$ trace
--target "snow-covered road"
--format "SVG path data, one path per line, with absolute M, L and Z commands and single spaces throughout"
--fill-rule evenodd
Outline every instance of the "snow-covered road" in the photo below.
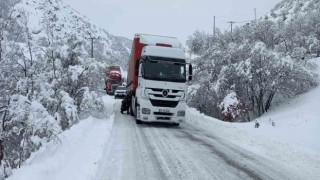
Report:
M 150 124 L 136 125 L 132 117 L 128 115 L 123 115 L 117 110 L 115 116 L 115 121 L 108 144 L 105 149 L 104 155 L 99 164 L 98 172 L 95 178 L 96 180 L 105 179 L 303 179 L 310 176 L 295 171 L 275 161 L 270 160 L 241 148 L 212 133 L 185 123 L 182 123 L 180 127 L 176 127 L 162 124 Z M 117 109 L 120 105 L 120 100 L 116 104 Z
M 99 165 L 98 172 L 95 179 L 99 180 L 102 179 L 151 179 L 156 177 L 161 179 L 165 177 L 165 175 L 161 169 L 160 163 L 157 158 L 151 146 L 141 128 L 136 125 L 131 116 L 127 115 L 123 115 L 118 111 L 116 111 L 115 120 L 111 133 L 111 135 L 108 144 L 105 149 L 103 158 L 100 160 Z M 120 110 L 120 101 L 118 101 L 116 105 Z
M 202 114 L 193 109 L 189 108 L 187 114 L 187 121 L 178 127 L 164 124 L 145 124 L 137 125 L 132 116 L 119 113 L 121 100 L 116 100 L 111 96 L 102 96 L 108 116 L 103 119 L 90 117 L 81 121 L 70 129 L 59 135 L 61 143 L 50 142 L 32 155 L 21 169 L 14 170 L 14 174 L 8 179 L 13 180 L 61 180 L 109 180 L 128 179 L 132 180 L 149 179 L 229 179 L 320 179 L 320 157 L 316 154 L 310 154 L 299 151 L 296 147 L 257 135 L 252 134 L 244 130 L 237 128 L 237 125 L 220 121 Z

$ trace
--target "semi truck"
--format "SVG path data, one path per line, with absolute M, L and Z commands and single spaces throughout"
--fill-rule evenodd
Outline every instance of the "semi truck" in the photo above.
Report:
M 127 101 L 131 115 L 134 116 L 137 124 L 141 124 L 143 122 L 165 122 L 177 125 L 185 120 L 186 112 L 186 100 L 187 96 L 186 92 L 187 86 L 187 81 L 192 81 L 192 65 L 187 63 L 186 62 L 186 58 L 180 42 L 177 38 L 164 36 L 141 34 L 135 34 L 129 61 L 129 66 L 127 78 L 127 95 L 126 99 L 131 99 Z
M 108 94 L 113 95 L 117 87 L 122 84 L 122 79 L 121 70 L 119 66 L 108 66 L 106 72 L 105 85 L 105 89 L 107 93 Z

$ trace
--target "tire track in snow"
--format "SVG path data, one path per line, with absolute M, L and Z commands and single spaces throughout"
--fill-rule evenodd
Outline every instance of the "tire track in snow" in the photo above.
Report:
M 210 133 L 185 124 L 182 124 L 180 128 L 172 127 L 165 125 L 153 124 L 140 125 L 143 129 L 157 156 L 167 175 L 168 179 L 301 179 L 294 172 L 284 168 L 281 164 L 277 163 L 234 145 Z
M 290 170 L 285 168 L 280 164 L 278 162 L 274 162 L 259 155 L 243 149 L 230 143 L 225 141 L 225 140 L 215 136 L 211 133 L 204 130 L 200 130 L 190 125 L 186 125 L 182 131 L 186 137 L 198 144 L 200 144 L 210 150 L 214 154 L 218 155 L 220 159 L 230 166 L 238 170 L 247 174 L 249 178 L 256 179 L 303 179 L 303 177 L 299 177 L 296 173 Z
M 230 157 L 222 151 L 218 149 L 213 145 L 207 142 L 202 139 L 198 138 L 190 133 L 185 132 L 187 131 L 181 131 L 183 132 L 185 137 L 186 137 L 192 141 L 211 150 L 213 154 L 217 155 L 220 158 L 228 165 L 240 171 L 245 173 L 249 178 L 258 180 L 269 179 L 271 178 L 264 178 L 259 175 L 261 173 L 257 172 L 256 172 L 249 167 L 236 160 L 232 159 L 234 157 Z
M 180 131 L 180 128 L 172 127 L 163 125 L 161 126 L 150 124 L 144 126 L 144 129 L 149 136 L 158 158 L 160 159 L 168 176 L 168 179 L 211 179 L 215 177 L 217 178 L 211 171 L 205 163 L 201 161 L 201 159 L 195 156 L 194 152 L 190 151 L 186 145 L 178 141 L 182 139 L 178 139 L 174 136 L 174 132 Z
M 98 172 L 95 178 L 96 180 L 105 179 L 138 179 L 136 180 L 145 179 L 166 179 L 165 175 L 162 171 L 160 166 L 148 141 L 141 129 L 136 125 L 131 116 L 127 115 L 122 115 L 119 111 L 115 111 L 115 121 L 108 144 L 104 152 L 104 155 L 100 162 Z M 114 107 L 120 109 L 120 105 L 118 101 Z
M 150 142 L 147 137 L 142 128 L 137 127 L 135 128 L 136 132 L 136 135 L 140 135 L 144 145 L 146 148 L 148 152 L 150 159 L 151 160 L 154 167 L 155 170 L 156 168 L 156 174 L 159 179 L 167 179 L 167 177 L 162 166 L 161 165 L 160 161 L 158 160 L 157 156 L 154 151 L 154 148 L 152 147 Z
M 145 137 L 151 140 L 148 141 L 151 141 L 153 146 L 154 153 L 160 163 L 159 163 L 162 167 L 165 173 L 167 178 L 165 179 L 183 179 L 183 174 L 179 173 L 183 170 L 181 170 L 181 162 L 177 159 L 172 159 L 170 153 L 169 155 L 168 150 L 172 152 L 172 148 L 162 141 L 157 132 L 155 128 L 149 129 L 148 125 L 142 125 L 142 130 L 149 135 Z

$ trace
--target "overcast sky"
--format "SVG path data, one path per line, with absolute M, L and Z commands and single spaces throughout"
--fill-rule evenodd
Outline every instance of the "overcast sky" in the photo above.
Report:
M 68 4 L 75 9 L 92 20 L 97 25 L 104 28 L 113 35 L 123 36 L 132 39 L 135 33 L 142 33 L 173 36 L 178 37 L 184 43 L 187 38 L 196 30 L 204 31 L 208 33 L 212 33 L 213 25 L 213 16 L 216 16 L 216 27 L 225 30 L 230 30 L 230 25 L 226 22 L 231 21 L 242 22 L 254 19 L 254 10 L 256 7 L 257 16 L 260 17 L 269 12 L 280 0 L 63 0 Z M 243 25 L 243 23 L 238 23 L 238 25 Z

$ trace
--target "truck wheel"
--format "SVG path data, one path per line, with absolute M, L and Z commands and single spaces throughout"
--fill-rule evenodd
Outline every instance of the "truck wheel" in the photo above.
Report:
M 136 124 L 142 124 L 142 121 L 137 118 L 138 111 L 137 113 L 139 106 L 136 106 L 135 110 L 135 114 Z
M 137 119 L 136 120 L 136 124 L 142 124 L 142 121 Z
M 134 116 L 133 109 L 132 108 L 132 104 L 129 105 L 130 115 L 133 116 Z

